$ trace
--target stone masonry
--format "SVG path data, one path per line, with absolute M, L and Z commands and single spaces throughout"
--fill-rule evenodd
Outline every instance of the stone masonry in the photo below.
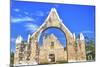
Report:
M 20 35 L 16 40 L 16 51 L 14 55 L 14 65 L 20 65 L 18 64 L 26 65 L 24 64 L 31 65 L 37 64 L 48 63 L 56 63 L 58 61 L 74 62 L 86 61 L 86 54 L 85 45 L 85 41 L 84 37 L 82 33 L 80 33 L 80 37 L 78 38 L 75 37 L 75 32 L 73 35 L 70 31 L 63 23 L 59 16 L 58 15 L 58 14 L 55 8 L 52 8 L 48 16 L 44 22 L 37 31 L 36 31 L 31 35 L 28 36 L 28 41 L 26 42 L 25 43 L 23 39 Z M 51 28 L 52 27 L 59 28 L 65 35 L 67 41 L 66 45 L 66 49 L 64 51 L 64 48 L 60 42 L 61 41 L 58 41 L 56 36 L 52 34 L 49 36 L 50 37 L 43 40 L 43 44 L 42 47 L 39 47 L 38 44 L 39 38 L 41 33 L 45 30 L 49 28 Z M 53 45 L 50 49 L 50 43 L 54 43 L 54 47 Z M 24 46 L 20 46 L 22 45 L 24 44 Z M 22 48 L 22 52 L 21 50 Z M 51 49 L 52 48 L 54 49 Z

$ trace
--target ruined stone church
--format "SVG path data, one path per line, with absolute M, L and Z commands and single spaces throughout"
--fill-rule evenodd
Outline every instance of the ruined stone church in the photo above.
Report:
M 85 41 L 84 37 L 82 33 L 79 34 L 79 38 L 77 38 L 75 37 L 75 33 L 71 33 L 69 29 L 64 25 L 57 12 L 55 8 L 52 8 L 48 16 L 44 22 L 33 34 L 28 36 L 28 40 L 26 41 L 25 42 L 21 36 L 19 36 L 17 37 L 16 42 L 16 50 L 14 56 L 14 65 L 18 65 L 20 64 L 25 65 L 25 64 L 27 65 L 42 64 L 56 63 L 65 62 L 77 62 L 86 61 L 86 56 Z M 51 27 L 60 28 L 58 29 L 62 30 L 65 35 L 67 41 L 65 50 L 63 45 L 53 33 L 46 37 L 44 35 L 43 40 L 43 42 L 41 47 L 40 48 L 38 41 L 39 43 L 39 38 L 41 33 L 46 29 Z

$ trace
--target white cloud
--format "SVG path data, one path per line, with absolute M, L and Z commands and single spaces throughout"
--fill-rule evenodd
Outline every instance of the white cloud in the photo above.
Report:
M 82 33 L 95 33 L 92 31 L 86 30 L 88 31 L 82 31 Z
M 37 11 L 37 15 L 40 16 L 44 16 L 44 13 L 41 11 Z
M 16 38 L 11 38 L 10 42 L 11 41 L 13 44 L 15 42 Z
M 24 14 L 26 15 L 30 14 L 28 12 L 24 11 Z
M 31 15 L 40 16 L 44 16 L 44 12 L 39 10 L 35 12 Z
M 33 33 L 34 32 L 38 29 L 38 25 L 30 23 L 28 23 L 23 27 L 25 27 L 27 31 L 29 31 Z
M 56 7 L 59 7 L 59 5 L 57 4 L 53 5 Z
M 19 13 L 18 17 L 22 17 L 21 13 L 20 15 Z
M 32 18 L 27 16 L 25 17 L 17 18 L 13 18 L 12 16 L 11 21 L 13 23 L 20 23 L 26 21 L 36 21 Z
M 19 12 L 20 10 L 16 8 L 17 9 L 14 9 L 15 12 Z

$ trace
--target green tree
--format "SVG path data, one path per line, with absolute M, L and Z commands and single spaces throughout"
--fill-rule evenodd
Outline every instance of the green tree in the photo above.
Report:
M 11 52 L 10 55 L 10 65 L 12 66 L 14 63 L 14 52 Z
M 95 43 L 94 40 L 88 40 L 86 47 L 87 57 L 88 57 L 88 55 L 91 55 L 92 56 L 92 60 L 95 60 Z M 88 58 L 87 59 L 88 59 Z

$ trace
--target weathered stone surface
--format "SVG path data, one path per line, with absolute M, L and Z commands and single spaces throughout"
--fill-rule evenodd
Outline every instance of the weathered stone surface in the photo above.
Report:
M 26 62 L 28 64 L 37 64 L 52 63 L 51 61 L 54 61 L 52 62 L 54 63 L 60 61 L 75 62 L 80 61 L 84 61 L 82 60 L 86 61 L 85 45 L 85 42 L 84 37 L 82 33 L 81 32 L 80 37 L 77 41 L 77 37 L 76 39 L 75 34 L 72 34 L 68 28 L 64 25 L 62 21 L 59 17 L 55 8 L 52 8 L 46 20 L 45 21 L 36 32 L 35 32 L 30 36 L 29 34 L 28 41 L 28 46 L 24 46 L 27 47 L 24 51 L 22 51 L 27 53 L 23 55 L 24 61 L 20 61 L 24 63 Z M 47 29 L 49 28 L 52 27 L 59 28 L 65 35 L 67 41 L 66 45 L 66 49 L 64 49 L 64 48 L 60 42 L 55 35 L 52 34 L 45 39 L 43 39 L 43 44 L 40 48 L 38 45 L 39 38 L 41 33 Z M 19 64 L 20 60 L 19 62 L 20 51 L 20 49 L 19 51 L 21 45 L 18 43 L 16 43 L 16 50 L 14 58 L 14 64 Z M 53 41 L 54 45 L 52 47 L 51 44 Z M 29 60 L 27 59 L 25 58 L 29 58 Z M 53 57 L 53 60 L 52 59 Z

